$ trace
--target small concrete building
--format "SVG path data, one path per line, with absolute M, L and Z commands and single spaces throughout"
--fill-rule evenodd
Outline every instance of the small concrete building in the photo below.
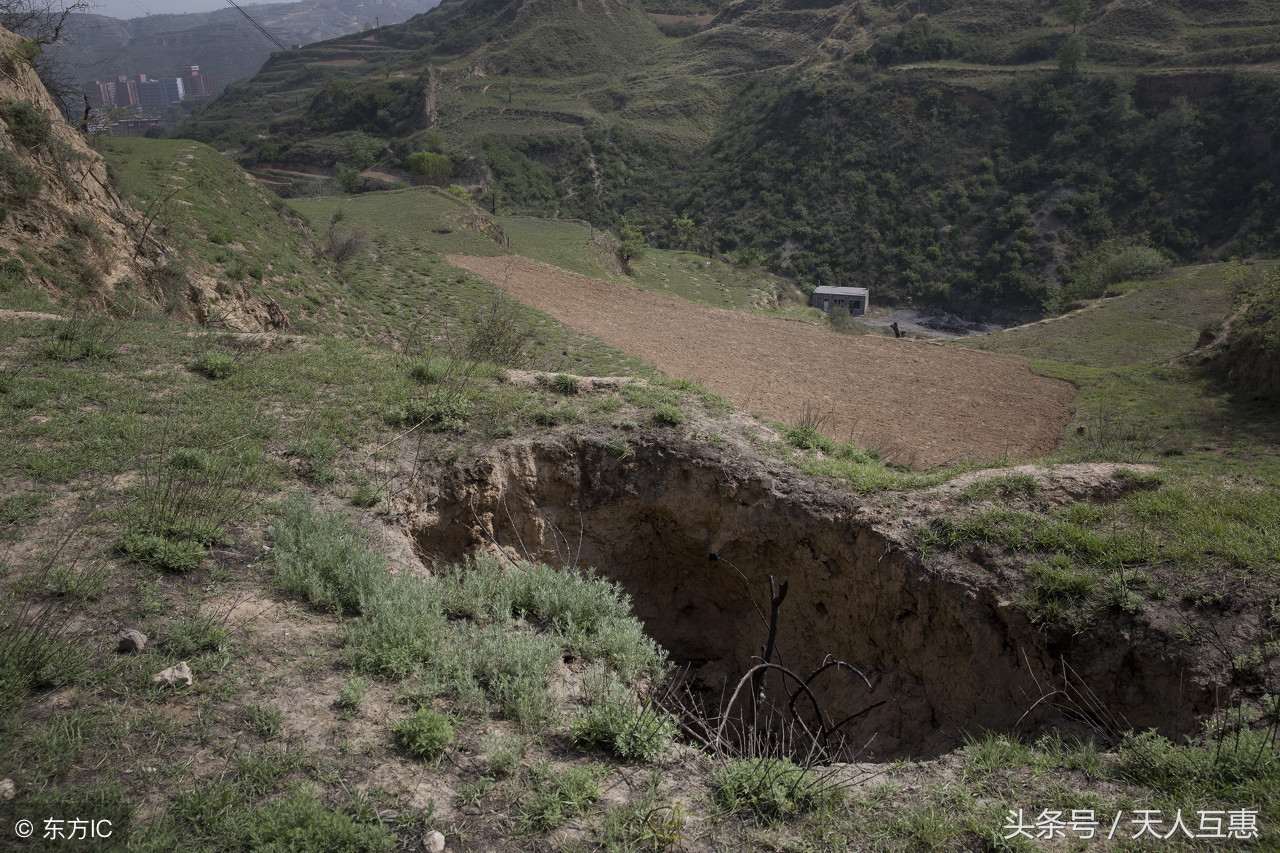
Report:
M 848 287 L 822 286 L 816 289 L 812 296 L 811 305 L 827 313 L 837 307 L 846 307 L 851 315 L 864 315 L 869 305 L 868 288 Z

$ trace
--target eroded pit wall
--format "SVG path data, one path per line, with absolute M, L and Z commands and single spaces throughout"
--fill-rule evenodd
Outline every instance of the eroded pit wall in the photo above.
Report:
M 1154 725 L 1170 734 L 1188 730 L 1211 703 L 1203 688 L 1195 691 L 1173 656 L 1136 654 L 1135 647 L 1152 648 L 1149 636 L 1135 639 L 1133 626 L 1110 640 L 1081 640 L 1053 648 L 1016 608 L 996 576 L 965 560 L 924 561 L 893 533 L 878 510 L 765 462 L 697 444 L 633 440 L 625 452 L 601 439 L 562 437 L 510 442 L 418 480 L 410 509 L 410 532 L 424 561 L 452 562 L 494 543 L 548 563 L 592 567 L 624 586 L 651 634 L 679 661 L 690 663 L 711 681 L 717 673 L 733 682 L 754 663 L 768 632 L 758 610 L 768 613 L 768 575 L 791 582 L 777 642 L 782 664 L 809 671 L 829 654 L 860 667 L 872 681 L 873 691 L 845 673 L 827 672 L 818 685 L 831 714 L 841 717 L 886 699 L 849 733 L 879 758 L 936 754 L 958 746 L 965 734 L 1078 724 L 1042 696 L 1061 683 L 1064 659 L 1093 693 L 1097 707 L 1139 729 Z

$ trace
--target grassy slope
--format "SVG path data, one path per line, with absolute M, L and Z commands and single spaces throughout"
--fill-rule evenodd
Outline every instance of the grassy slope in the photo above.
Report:
M 440 693 L 433 704 L 454 714 L 459 742 L 485 763 L 455 775 L 453 793 L 433 792 L 451 805 L 483 803 L 482 817 L 437 820 L 412 800 L 418 780 L 442 774 L 397 748 L 391 729 L 424 701 L 421 682 L 358 672 L 363 648 L 344 638 L 352 626 L 278 591 L 261 548 L 278 497 L 296 491 L 367 505 L 404 486 L 416 463 L 446 464 L 474 442 L 564 422 L 596 427 L 648 417 L 629 394 L 582 401 L 546 389 L 516 390 L 492 381 L 492 367 L 469 368 L 466 382 L 423 385 L 414 364 L 433 357 L 471 322 L 464 307 L 486 288 L 440 263 L 439 251 L 496 251 L 497 245 L 459 227 L 460 205 L 444 196 L 416 191 L 300 203 L 319 231 L 341 204 L 345 219 L 369 229 L 375 254 L 342 270 L 320 266 L 254 282 L 269 294 L 291 298 L 305 334 L 258 351 L 221 336 L 154 322 L 0 325 L 0 427 L 14 446 L 0 466 L 10 617 L 23 601 L 51 605 L 49 627 L 75 637 L 78 650 L 16 684 L 4 677 L 0 775 L 17 781 L 19 797 L 0 806 L 12 820 L 64 809 L 113 818 L 139 849 L 250 849 L 290 827 L 331 841 L 343 833 L 364 834 L 361 849 L 379 849 L 376 833 L 389 830 L 407 847 L 438 825 L 456 842 L 534 850 L 566 809 L 554 799 L 585 789 L 598 762 L 632 795 L 624 806 L 586 805 L 584 847 L 624 851 L 673 835 L 689 843 L 822 850 L 1000 847 L 1008 808 L 1176 809 L 1257 807 L 1272 844 L 1278 808 L 1271 751 L 1237 740 L 1219 755 L 1130 740 L 1112 754 L 1046 739 L 1033 746 L 992 735 L 929 767 L 890 766 L 886 785 L 778 822 L 736 814 L 700 764 L 627 764 L 573 748 L 564 722 L 527 732 L 526 758 L 500 761 L 521 716 L 540 705 L 504 707 L 496 692 Z M 1266 598 L 1280 564 L 1268 498 L 1277 484 L 1273 429 L 1205 387 L 1191 370 L 1167 365 L 1230 282 L 1216 269 L 1174 276 L 1067 320 L 1072 337 L 1050 323 L 977 341 L 1047 358 L 1035 363 L 1084 383 L 1084 400 L 1113 399 L 1115 419 L 1179 421 L 1186 444 L 1121 440 L 1113 446 L 1069 437 L 1066 456 L 1156 459 L 1165 471 L 1165 484 L 1112 507 L 1069 506 L 1080 550 L 1069 570 L 1108 579 L 1122 557 L 1140 608 L 1210 581 L 1186 607 L 1191 628 L 1229 608 L 1254 607 L 1239 591 Z M 170 225 L 213 270 L 254 260 L 273 271 L 285 265 L 297 230 L 272 231 L 281 220 L 225 162 L 199 147 L 141 141 L 113 151 L 116 167 L 139 188 L 183 152 L 206 187 Z M 146 522 L 144 498 L 162 483 L 198 484 L 200 493 L 251 497 L 200 567 L 182 575 L 139 566 L 113 549 L 123 530 Z M 396 412 L 440 388 L 453 388 L 472 405 L 467 425 L 401 439 Z M 797 464 L 847 483 L 876 466 L 879 489 L 923 484 L 855 454 L 777 449 Z M 541 334 L 561 336 L 539 355 L 592 372 L 648 372 L 645 367 L 546 324 Z M 248 226 L 234 235 L 250 257 L 223 263 L 199 237 L 241 221 L 220 219 L 228 207 L 244 212 Z M 979 526 L 936 531 L 958 538 L 976 532 L 1026 564 L 1047 556 L 1002 537 L 1009 519 L 986 516 Z M 191 662 L 196 685 L 174 695 L 151 684 L 151 672 L 182 659 Z M 153 644 L 143 656 L 114 655 L 115 632 L 121 624 L 142 627 Z M 685 388 L 660 385 L 643 403 L 672 400 L 690 414 L 704 405 Z M 536 650 L 554 639 L 513 623 L 506 647 Z M 1086 614 L 1135 603 L 1095 581 L 1100 600 L 1077 602 Z M 1121 343 L 1115 330 L 1147 324 L 1179 332 Z M 1274 652 L 1260 646 L 1241 666 L 1265 676 Z M 1033 612 L 1056 594 L 1044 580 L 1025 589 Z M 481 638 L 448 611 L 456 648 Z M 229 376 L 214 380 L 195 367 L 229 358 Z M 1144 519 L 1142 545 L 1113 524 Z M 332 519 L 311 535 L 353 539 Z M 408 335 L 425 313 L 433 342 Z M 265 625 L 236 607 L 271 607 Z M 446 614 L 427 609 L 416 624 L 444 624 Z M 47 564 L 41 557 L 65 537 L 71 546 Z M 317 786 L 320 804 L 305 791 L 286 794 L 297 781 Z M 1102 353 L 1123 351 L 1128 366 L 1112 367 Z M 975 512 L 987 512 L 992 496 L 975 493 Z M 76 357 L 89 339 L 96 358 Z M 569 239 L 557 250 L 580 257 Z
M 958 345 L 1028 357 L 1036 371 L 1070 380 L 1082 388 L 1076 403 L 1077 418 L 1066 430 L 1062 454 L 1088 456 L 1122 433 L 1129 435 L 1114 452 L 1163 459 L 1166 466 L 1190 472 L 1246 471 L 1266 483 L 1280 483 L 1280 474 L 1275 449 L 1280 443 L 1269 409 L 1232 396 L 1185 356 L 1194 348 L 1202 330 L 1213 326 L 1229 313 L 1245 268 L 1230 264 L 1179 269 L 1160 281 L 1129 284 L 1123 296 L 1099 301 L 1079 312 L 1050 321 L 959 341 Z M 1260 263 L 1258 269 L 1272 268 L 1274 263 Z
M 785 281 L 757 268 L 743 268 L 685 250 L 647 249 L 633 262 L 630 274 L 619 274 L 617 263 L 600 244 L 590 242 L 602 232 L 580 221 L 552 220 L 521 216 L 508 216 L 501 219 L 512 252 L 565 269 L 603 280 L 654 291 L 713 306 L 820 321 L 824 318 L 819 311 L 794 302 L 780 301 L 778 295 L 794 291 Z

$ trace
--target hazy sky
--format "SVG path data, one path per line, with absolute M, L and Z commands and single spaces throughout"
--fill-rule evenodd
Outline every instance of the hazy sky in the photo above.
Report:
M 148 13 L 155 14 L 180 14 L 186 12 L 204 12 L 231 7 L 225 0 L 89 0 L 94 6 L 92 13 L 121 18 L 139 17 Z M 273 0 L 253 0 L 253 5 L 265 5 Z M 248 7 L 250 3 L 237 0 L 240 5 Z M 276 0 L 276 2 L 296 2 L 296 0 Z

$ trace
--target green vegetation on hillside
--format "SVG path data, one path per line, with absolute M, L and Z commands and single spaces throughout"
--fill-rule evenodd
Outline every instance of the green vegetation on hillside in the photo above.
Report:
M 696 181 L 676 205 L 711 227 L 721 249 L 751 246 L 771 252 L 771 260 L 814 284 L 868 284 L 881 300 L 911 297 L 914 301 L 1056 310 L 1063 303 L 1053 280 L 1063 257 L 1078 257 L 1107 239 L 1142 233 L 1154 245 L 1185 259 L 1215 251 L 1241 255 L 1275 251 L 1280 218 L 1269 165 L 1254 150 L 1254 128 L 1269 136 L 1280 126 L 1280 89 L 1272 77 L 1233 77 L 1214 86 L 1212 98 L 1189 100 L 1169 81 L 1102 76 L 1085 80 L 1038 79 L 941 81 L 924 72 L 869 77 L 854 66 L 846 77 L 833 76 L 816 90 L 797 80 L 756 86 L 737 101 L 721 135 L 712 141 Z
M 765 2 L 725 7 L 702 32 L 673 39 L 631 1 L 604 7 L 545 0 L 524 9 L 495 0 L 479 3 L 448 2 L 426 15 L 367 37 L 346 37 L 272 59 L 256 78 L 233 89 L 182 127 L 181 134 L 240 150 L 244 162 L 351 168 L 343 140 L 361 132 L 385 145 L 377 159 L 384 168 L 407 170 L 410 156 L 428 150 L 450 158 L 453 173 L 491 212 L 585 219 L 619 233 L 624 223 L 636 224 L 662 246 L 688 246 L 675 220 L 688 217 L 701 250 L 733 255 L 745 249 L 803 285 L 867 283 L 881 305 L 904 300 L 976 310 L 1057 311 L 1082 259 L 1100 246 L 1138 243 L 1185 261 L 1276 252 L 1280 212 L 1270 187 L 1280 179 L 1264 142 L 1278 132 L 1280 93 L 1272 70 L 1278 32 L 1261 2 L 1208 10 L 1166 1 L 1140 10 L 1084 8 L 1083 18 L 1026 1 L 917 10 L 885 3 L 821 6 Z M 1071 37 L 1087 44 L 1087 58 L 1062 72 L 1058 55 Z
M 1217 330 L 1226 335 L 1220 350 L 1211 357 L 1215 370 L 1237 394 L 1246 398 L 1280 402 L 1280 274 L 1272 267 L 1264 271 L 1245 272 L 1237 283 L 1240 308 L 1226 323 L 1227 328 Z

